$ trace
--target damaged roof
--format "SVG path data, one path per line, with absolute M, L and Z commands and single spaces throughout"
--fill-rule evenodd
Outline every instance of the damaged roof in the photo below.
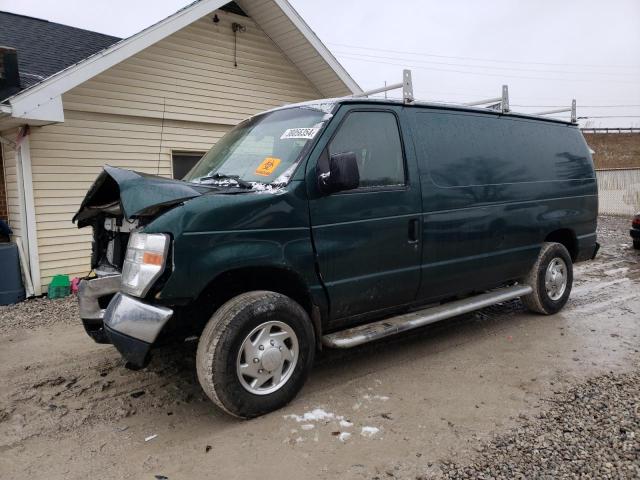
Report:
M 52 75 L 106 48 L 121 40 L 120 38 L 56 23 L 41 19 L 0 11 L 0 45 L 15 48 L 17 52 L 21 84 L 21 89 L 25 89 L 37 84 Z M 0 91 L 0 102 L 12 93 Z

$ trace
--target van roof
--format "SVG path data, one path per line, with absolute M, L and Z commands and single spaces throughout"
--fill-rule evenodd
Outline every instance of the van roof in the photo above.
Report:
M 578 126 L 569 121 L 510 111 L 506 114 L 501 112 L 481 107 L 475 107 L 456 104 L 421 101 L 417 100 L 409 104 L 404 103 L 401 99 L 368 98 L 364 97 L 338 97 L 313 100 L 287 105 L 270 110 L 269 112 L 288 108 L 303 107 L 315 108 L 323 111 L 327 113 L 331 113 L 337 104 L 350 104 L 354 103 L 361 104 L 388 105 L 414 107 L 433 108 L 457 111 L 464 111 L 499 116 L 506 115 L 510 117 L 527 119 L 573 126 Z

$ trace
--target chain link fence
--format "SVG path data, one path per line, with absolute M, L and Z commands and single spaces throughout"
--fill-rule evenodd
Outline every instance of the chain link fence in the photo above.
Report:
M 621 168 L 619 169 L 601 169 L 596 171 L 599 193 L 599 213 L 613 215 L 632 215 L 640 211 L 640 168 Z

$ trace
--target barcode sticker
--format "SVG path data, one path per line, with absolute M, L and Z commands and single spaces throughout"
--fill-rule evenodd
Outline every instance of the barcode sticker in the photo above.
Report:
M 307 128 L 291 128 L 286 130 L 279 139 L 312 139 L 316 135 L 320 128 L 312 127 Z

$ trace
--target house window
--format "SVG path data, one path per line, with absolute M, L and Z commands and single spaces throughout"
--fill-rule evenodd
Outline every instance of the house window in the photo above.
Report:
M 204 154 L 206 152 L 172 152 L 173 179 L 182 179 L 200 159 Z

